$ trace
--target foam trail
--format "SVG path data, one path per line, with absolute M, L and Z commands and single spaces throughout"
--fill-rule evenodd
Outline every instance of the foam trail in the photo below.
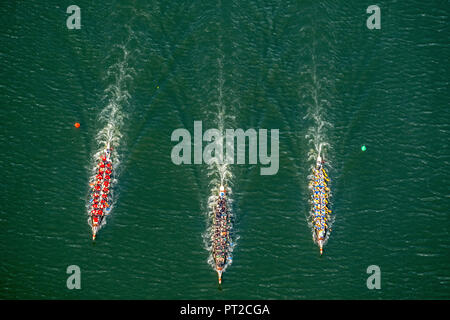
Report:
M 129 53 L 125 46 L 116 46 L 121 51 L 122 56 L 117 63 L 113 64 L 107 71 L 107 78 L 113 78 L 112 84 L 105 89 L 105 95 L 103 100 L 107 102 L 106 106 L 100 113 L 98 117 L 98 122 L 104 124 L 103 128 L 97 133 L 95 140 L 97 147 L 97 151 L 92 155 L 91 176 L 89 182 L 90 189 L 87 204 L 88 223 L 91 227 L 94 240 L 97 233 L 106 223 L 106 217 L 111 214 L 117 200 L 117 192 L 115 187 L 118 181 L 120 165 L 120 150 L 122 135 L 120 131 L 124 122 L 124 113 L 123 109 L 128 103 L 130 96 L 127 89 L 129 80 L 132 79 L 133 68 L 129 67 Z
M 211 194 L 208 199 L 208 225 L 206 233 L 204 235 L 205 246 L 209 253 L 208 262 L 211 266 L 218 274 L 220 285 L 222 274 L 232 262 L 232 253 L 237 241 L 233 227 L 234 217 L 232 210 L 232 180 L 233 176 L 222 154 L 222 159 L 216 155 L 209 164 L 208 169 L 208 175 L 210 178 Z M 218 58 L 219 69 L 218 82 L 218 101 L 214 103 L 215 109 L 214 116 L 217 120 L 217 127 L 223 138 L 225 130 L 225 123 L 227 119 L 233 117 L 227 116 L 226 105 L 223 100 L 224 96 L 223 86 L 224 84 L 222 58 Z M 217 143 L 218 148 L 224 151 L 224 139 L 220 139 Z M 228 141 L 227 143 L 233 143 Z
M 327 242 L 331 232 L 331 228 L 334 218 L 331 214 L 331 205 L 329 202 L 332 195 L 329 185 L 330 179 L 327 174 L 327 166 L 329 166 L 329 162 L 325 163 L 326 157 L 326 151 L 331 147 L 327 140 L 326 130 L 332 126 L 330 123 L 324 120 L 326 115 L 326 108 L 323 107 L 330 103 L 326 100 L 326 93 L 322 90 L 322 86 L 326 79 L 320 80 L 317 75 L 317 67 L 316 58 L 313 49 L 312 60 L 312 66 L 308 73 L 311 79 L 310 84 L 307 88 L 308 95 L 310 96 L 310 102 L 305 119 L 311 120 L 313 124 L 309 127 L 305 137 L 311 146 L 308 156 L 308 161 L 310 161 L 312 174 L 308 175 L 309 183 L 309 188 L 311 192 L 311 197 L 310 201 L 311 207 L 307 220 L 312 232 L 313 241 L 319 246 L 321 255 L 323 251 L 323 247 Z

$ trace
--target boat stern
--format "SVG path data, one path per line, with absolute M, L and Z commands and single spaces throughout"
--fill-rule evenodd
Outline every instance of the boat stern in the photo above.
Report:
M 318 167 L 322 165 L 322 159 L 320 155 L 317 157 L 316 166 Z
M 222 184 L 219 189 L 219 195 L 221 198 L 225 196 L 226 195 L 226 191 L 224 186 Z

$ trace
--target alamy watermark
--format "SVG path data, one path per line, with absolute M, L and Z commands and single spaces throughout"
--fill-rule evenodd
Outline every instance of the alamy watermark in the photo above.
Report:
M 81 17 L 80 8 L 76 5 L 71 5 L 67 8 L 66 13 L 71 14 L 67 19 L 66 21 L 66 25 L 68 29 L 80 29 L 81 27 Z
M 376 289 L 381 289 L 381 271 L 379 266 L 375 265 L 371 265 L 366 269 L 367 274 L 371 274 L 368 278 L 366 282 L 367 288 L 371 290 Z
M 71 290 L 76 289 L 81 289 L 81 272 L 79 266 L 75 265 L 71 265 L 67 267 L 66 272 L 66 273 L 71 275 L 67 278 L 66 284 L 67 288 Z
M 242 129 L 225 129 L 225 135 L 217 129 L 208 129 L 203 134 L 202 121 L 194 121 L 194 136 L 192 141 L 190 132 L 186 129 L 181 128 L 174 130 L 171 136 L 171 141 L 179 141 L 179 143 L 173 147 L 171 154 L 172 162 L 177 165 L 184 164 L 200 164 L 204 163 L 209 164 L 216 162 L 219 164 L 235 164 L 235 153 L 237 158 L 237 164 L 246 164 L 246 137 L 249 141 L 248 148 L 248 164 L 257 164 L 258 158 L 260 164 L 267 166 L 260 168 L 260 175 L 273 175 L 277 173 L 279 168 L 279 129 L 270 129 L 270 156 L 268 153 L 268 129 L 259 129 L 258 132 L 254 129 L 249 129 L 245 131 Z M 204 149 L 203 148 L 203 142 L 209 142 Z M 237 148 L 235 150 L 235 140 Z M 192 159 L 192 150 L 193 152 L 193 162 Z
M 367 28 L 371 30 L 376 29 L 381 29 L 381 19 L 380 8 L 376 5 L 371 5 L 366 9 L 366 13 L 372 13 L 368 18 L 366 22 L 366 24 Z

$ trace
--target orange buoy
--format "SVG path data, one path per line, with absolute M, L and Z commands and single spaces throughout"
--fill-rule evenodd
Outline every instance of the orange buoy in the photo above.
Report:
M 77 128 L 81 127 L 80 126 L 80 123 L 77 122 L 73 125 Z

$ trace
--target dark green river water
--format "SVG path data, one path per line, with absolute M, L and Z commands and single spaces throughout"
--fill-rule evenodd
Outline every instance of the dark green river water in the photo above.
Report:
M 449 104 L 449 1 L 253 1 L 3 1 L 0 7 L 1 20 L 0 199 L 0 299 L 447 299 L 450 293 L 449 164 L 450 113 Z M 279 129 L 279 169 L 276 175 L 260 175 L 261 163 L 228 165 L 228 183 L 232 188 L 235 240 L 233 262 L 224 273 L 222 289 L 218 289 L 216 273 L 208 262 L 209 253 L 204 240 L 208 225 L 208 199 L 217 183 L 217 170 L 205 164 L 176 166 L 171 159 L 173 130 L 183 127 L 193 133 L 194 121 L 202 121 L 204 128 Z M 118 158 L 113 210 L 93 244 L 87 220 L 88 182 L 99 145 L 98 132 L 108 124 L 114 127 Z M 318 143 L 322 144 L 331 183 L 334 223 L 321 258 L 306 218 L 310 209 L 308 179 Z M 74 3 L 81 8 L 81 29 L 68 30 L 66 8 Z M 368 30 L 366 8 L 375 3 L 381 8 L 381 29 Z M 76 264 L 81 270 L 81 290 L 68 290 L 66 268 Z M 369 290 L 366 284 L 368 266 L 380 266 L 381 289 Z

